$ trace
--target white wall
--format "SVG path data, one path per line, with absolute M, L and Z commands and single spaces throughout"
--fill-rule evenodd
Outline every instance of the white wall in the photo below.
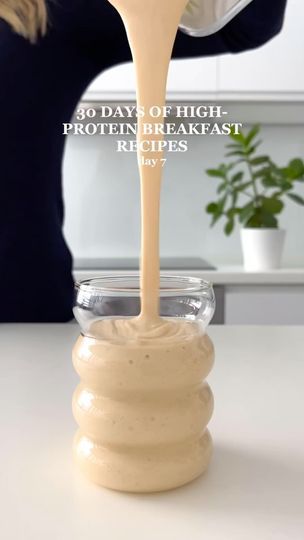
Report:
M 135 154 L 116 154 L 114 138 L 107 137 L 71 136 L 67 140 L 66 156 L 64 166 L 64 178 L 66 209 L 65 234 L 75 257 L 137 256 L 139 252 L 139 184 Z M 223 158 L 226 139 L 221 137 L 191 137 L 188 154 L 170 154 L 167 163 L 164 178 L 162 201 L 161 236 L 161 251 L 163 255 L 195 256 L 203 256 L 216 264 L 241 264 L 241 253 L 238 233 L 227 239 L 224 235 L 220 224 L 213 229 L 209 228 L 209 217 L 204 210 L 205 205 L 214 198 L 217 184 L 216 180 L 207 177 L 204 170 L 209 167 L 217 166 Z M 261 150 L 268 153 L 282 165 L 290 158 L 304 155 L 304 125 L 263 125 L 263 137 L 265 142 Z M 289 202 L 282 218 L 282 225 L 288 232 L 284 261 L 285 265 L 304 266 L 304 208 Z M 300 191 L 304 196 L 304 183 Z

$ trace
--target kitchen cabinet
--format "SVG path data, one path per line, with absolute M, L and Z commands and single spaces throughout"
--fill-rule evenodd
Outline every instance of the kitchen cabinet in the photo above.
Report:
M 304 286 L 279 286 L 235 285 L 235 286 L 225 286 L 225 324 L 236 325 L 234 324 L 245 325 L 250 324 L 257 325 L 261 324 L 266 325 L 304 325 Z M 303 340 L 304 338 L 304 329 L 303 331 Z

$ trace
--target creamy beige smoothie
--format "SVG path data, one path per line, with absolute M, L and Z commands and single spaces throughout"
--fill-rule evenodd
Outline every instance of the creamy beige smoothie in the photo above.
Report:
M 204 381 L 213 364 L 213 346 L 207 335 L 203 334 L 199 325 L 192 322 L 162 319 L 159 315 L 160 270 L 159 265 L 159 214 L 163 151 L 143 153 L 139 148 L 138 157 L 141 185 L 141 311 L 139 316 L 131 319 L 105 320 L 95 323 L 89 333 L 95 337 L 80 337 L 73 351 L 74 366 L 81 379 L 73 399 L 74 416 L 80 428 L 75 438 L 74 451 L 78 464 L 92 480 L 104 486 L 125 491 L 144 492 L 164 490 L 179 486 L 195 478 L 205 470 L 210 459 L 212 442 L 206 426 L 212 414 L 213 400 L 210 388 Z M 150 139 L 143 131 L 144 123 L 160 123 L 163 119 L 150 117 L 150 107 L 165 105 L 167 75 L 174 41 L 181 16 L 188 0 L 110 0 L 122 17 L 132 52 L 137 78 L 137 104 L 146 111 L 145 117 L 138 119 L 138 142 Z M 157 159 L 157 165 L 153 167 L 143 164 L 149 159 Z M 162 141 L 162 135 L 151 135 L 150 141 Z
M 80 428 L 75 441 L 75 453 L 78 463 L 90 479 L 104 486 L 124 491 L 147 492 L 164 490 L 179 486 L 195 478 L 205 471 L 210 459 L 212 444 L 206 427 L 211 417 L 213 408 L 213 396 L 207 383 L 203 382 L 212 367 L 214 356 L 212 342 L 195 323 L 164 321 L 151 332 L 141 333 L 131 320 L 107 320 L 95 324 L 91 331 L 97 338 L 80 337 L 73 354 L 74 366 L 82 381 L 76 390 L 73 401 L 73 413 Z

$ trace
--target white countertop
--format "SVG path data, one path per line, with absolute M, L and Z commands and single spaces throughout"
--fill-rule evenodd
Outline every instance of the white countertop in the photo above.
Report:
M 275 270 L 260 272 L 247 272 L 240 266 L 221 266 L 216 270 L 199 271 L 195 270 L 184 271 L 178 270 L 167 271 L 163 273 L 178 275 L 190 275 L 194 277 L 199 277 L 217 285 L 304 285 L 304 268 L 284 268 Z M 76 279 L 88 279 L 108 274 L 113 274 L 113 271 L 95 270 L 76 270 L 75 275 Z M 118 271 L 114 273 L 127 275 L 133 272 L 123 271 L 125 272 Z
M 210 428 L 215 442 L 215 452 L 211 467 L 206 475 L 185 487 L 167 493 L 141 496 L 117 493 L 92 485 L 73 467 L 71 459 L 71 441 L 76 427 L 71 414 L 71 396 L 78 379 L 71 366 L 71 349 L 79 331 L 75 324 L 61 325 L 0 325 L 0 355 L 2 366 L 0 381 L 1 403 L 0 413 L 1 431 L 0 460 L 1 465 L 0 536 L 3 540 L 131 540 L 304 540 L 304 419 L 304 327 L 210 327 L 210 334 L 216 346 L 216 365 L 209 380 L 215 395 L 216 409 Z

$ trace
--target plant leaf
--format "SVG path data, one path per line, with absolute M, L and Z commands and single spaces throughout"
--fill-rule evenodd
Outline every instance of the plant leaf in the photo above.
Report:
M 278 226 L 278 221 L 276 217 L 271 213 L 269 213 L 263 210 L 261 213 L 261 224 L 262 228 L 263 226 L 267 228 L 277 228 Z
M 304 165 L 303 161 L 299 158 L 297 158 L 292 160 L 291 160 L 289 164 L 288 165 L 288 170 L 291 170 L 292 174 L 292 178 L 295 179 L 304 175 Z
M 280 187 L 282 191 L 287 191 L 293 188 L 292 184 L 290 180 L 287 180 L 283 178 L 277 178 L 276 181 L 276 186 Z
M 208 204 L 206 208 L 206 212 L 210 214 L 213 214 L 217 212 L 218 210 L 218 204 L 214 202 L 212 202 Z
M 225 171 L 221 169 L 207 169 L 206 172 L 209 176 L 214 177 L 225 178 Z
M 232 232 L 234 228 L 234 219 L 232 218 L 233 219 L 229 219 L 226 224 L 224 229 L 225 233 L 225 234 L 229 236 Z
M 255 145 L 247 148 L 244 152 L 246 156 L 250 156 L 251 154 L 255 153 L 256 149 L 259 147 L 262 142 L 263 141 L 258 141 Z
M 225 154 L 226 157 L 236 156 L 240 156 L 244 157 L 245 154 L 244 151 L 240 150 L 234 150 L 236 151 L 232 151 Z
M 217 193 L 219 194 L 222 193 L 226 188 L 227 190 L 227 183 L 222 183 L 222 185 L 221 183 L 217 189 Z
M 275 179 L 271 176 L 267 176 L 261 179 L 262 182 L 262 185 L 267 188 L 268 187 L 278 187 L 278 183 L 277 183 L 276 179 Z
M 252 185 L 252 181 L 248 181 L 244 183 L 239 185 L 238 186 L 234 188 L 237 192 L 241 192 L 245 190 L 246 188 L 251 186 Z
M 222 213 L 224 209 L 227 199 L 227 194 L 225 194 L 218 202 L 218 211 Z
M 259 169 L 253 173 L 254 178 L 258 178 L 269 177 L 271 173 L 271 168 L 269 167 L 264 167 Z
M 237 191 L 234 191 L 232 194 L 232 206 L 235 207 L 237 203 L 239 194 Z
M 264 164 L 269 162 L 269 157 L 267 156 L 259 156 L 261 157 L 257 157 L 249 161 L 252 166 L 256 166 Z
M 232 177 L 231 182 L 233 184 L 241 180 L 244 176 L 244 172 L 241 171 L 237 173 Z
M 245 139 L 246 141 L 244 134 L 241 132 L 238 134 L 232 131 L 229 136 L 230 136 L 231 140 L 232 139 L 238 143 L 242 145 L 245 145 Z
M 287 195 L 290 199 L 299 204 L 303 206 L 304 206 L 304 199 L 300 196 L 296 194 L 292 193 L 288 193 Z
M 227 217 L 230 219 L 234 217 L 238 214 L 240 214 L 241 210 L 240 208 L 233 208 L 229 209 L 226 213 Z
M 249 132 L 245 140 L 246 147 L 247 146 L 251 145 L 250 144 L 260 131 L 260 126 L 261 125 L 257 124 L 253 126 L 253 127 Z
M 276 198 L 272 197 L 263 197 L 262 200 L 262 212 L 266 211 L 266 213 L 273 214 L 278 214 L 283 210 L 284 206 L 283 202 L 280 200 Z
M 249 202 L 241 211 L 239 217 L 240 222 L 243 224 L 245 224 L 255 213 L 255 209 L 254 204 L 253 202 Z

